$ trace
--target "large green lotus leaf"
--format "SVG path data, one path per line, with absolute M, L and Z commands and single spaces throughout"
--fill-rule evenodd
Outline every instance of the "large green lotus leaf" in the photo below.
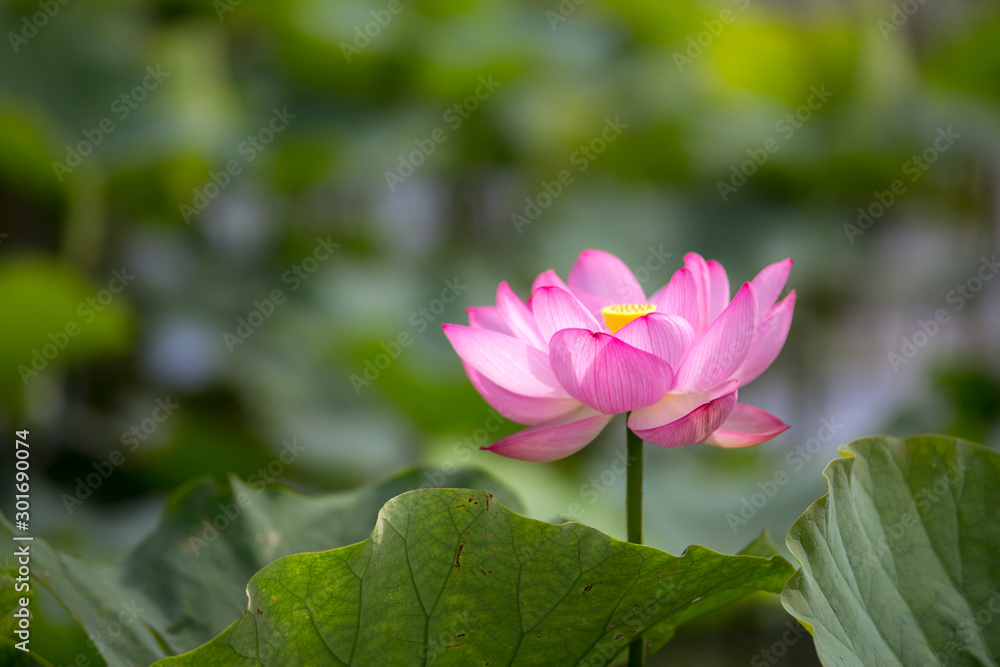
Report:
M 701 599 L 730 591 L 779 590 L 791 573 L 791 566 L 779 557 L 728 556 L 694 545 L 680 557 L 649 547 L 621 542 L 579 523 L 550 524 L 518 516 L 484 492 L 429 488 L 404 494 L 385 504 L 371 537 L 363 543 L 321 553 L 299 554 L 279 560 L 255 575 L 248 586 L 249 606 L 243 617 L 212 642 L 186 655 L 160 661 L 160 667 L 191 665 L 400 665 L 607 665 L 643 630 L 681 616 Z
M 168 502 L 159 526 L 120 564 L 101 568 L 60 552 L 38 538 L 32 542 L 32 572 L 77 619 L 109 666 L 148 664 L 162 657 L 189 651 L 218 635 L 246 609 L 246 582 L 265 565 L 288 554 L 333 549 L 366 539 L 384 503 L 401 493 L 427 485 L 439 471 L 410 469 L 379 483 L 344 493 L 308 496 L 282 486 L 263 487 L 262 481 L 252 481 L 249 485 L 233 478 L 227 486 L 219 487 L 210 480 L 197 481 L 178 490 Z M 509 502 L 517 503 L 514 493 L 485 473 L 472 470 L 456 470 L 446 477 L 447 483 L 490 489 Z M 10 534 L 10 524 L 2 521 L 3 532 Z
M 726 606 L 760 590 L 773 592 L 781 589 L 794 570 L 789 564 L 785 569 L 774 569 L 774 579 L 769 585 L 746 589 L 727 587 L 706 595 L 696 604 L 690 606 L 681 614 L 672 616 L 644 633 L 645 638 L 649 640 L 651 653 L 658 650 L 672 639 L 679 627 L 711 612 Z M 757 539 L 741 551 L 740 555 L 749 555 L 765 558 L 773 558 L 782 563 L 788 563 L 779 554 L 779 549 L 766 529 Z
M 845 457 L 833 461 L 824 472 L 830 491 L 804 513 L 788 532 L 787 545 L 803 566 L 790 580 L 782 596 L 784 606 L 813 633 L 818 654 L 826 665 L 996 665 L 1000 656 L 1000 455 L 979 445 L 948 437 L 924 436 L 907 438 L 873 437 L 857 441 L 840 450 Z

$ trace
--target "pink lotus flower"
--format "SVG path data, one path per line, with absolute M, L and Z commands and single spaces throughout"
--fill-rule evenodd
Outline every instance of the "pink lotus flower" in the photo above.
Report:
M 567 285 L 550 269 L 536 278 L 527 304 L 517 297 L 505 281 L 498 286 L 496 306 L 468 308 L 470 326 L 447 324 L 442 326 L 477 390 L 501 415 L 530 427 L 484 448 L 515 459 L 545 462 L 565 457 L 589 444 L 617 413 L 631 412 L 627 426 L 645 441 L 664 447 L 679 447 L 703 442 L 724 447 L 743 447 L 763 443 L 789 427 L 761 409 L 737 401 L 738 388 L 756 378 L 777 356 L 785 342 L 793 314 L 795 291 L 775 304 L 792 268 L 791 258 L 771 265 L 741 287 L 731 302 L 729 281 L 721 264 L 691 252 L 666 286 L 647 299 L 635 276 L 620 259 L 603 251 L 585 250 L 572 267 Z

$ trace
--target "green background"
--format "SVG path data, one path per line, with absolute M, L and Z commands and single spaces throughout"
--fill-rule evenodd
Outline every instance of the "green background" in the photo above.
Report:
M 765 408 L 792 426 L 775 440 L 746 451 L 647 449 L 646 543 L 677 553 L 692 542 L 735 554 L 769 524 L 777 539 L 826 487 L 820 473 L 839 445 L 868 434 L 944 433 L 1000 446 L 1000 287 L 988 280 L 969 298 L 956 296 L 1000 247 L 1000 50 L 1000 11 L 990 2 L 605 2 L 400 2 L 322 2 L 315 0 L 227 3 L 103 1 L 60 5 L 6 0 L 0 8 L 0 424 L 9 444 L 16 428 L 32 430 L 32 531 L 87 559 L 114 560 L 151 530 L 170 490 L 200 474 L 252 476 L 294 438 L 304 451 L 280 471 L 280 481 L 307 492 L 344 490 L 412 462 L 428 464 L 446 478 L 457 464 L 485 466 L 519 490 L 528 516 L 555 522 L 571 517 L 624 538 L 624 479 L 615 457 L 624 449 L 623 421 L 617 420 L 585 451 L 552 465 L 509 461 L 474 448 L 519 428 L 507 422 L 498 431 L 440 330 L 441 322 L 465 322 L 464 307 L 489 304 L 503 279 L 525 298 L 534 276 L 551 267 L 564 277 L 581 249 L 605 248 L 636 268 L 649 294 L 665 284 L 688 250 L 722 261 L 736 286 L 770 263 L 792 256 L 798 303 L 788 343 L 773 368 L 741 393 L 741 400 Z M 664 656 L 705 665 L 746 663 L 779 640 L 790 618 L 772 600 L 682 630 Z M 223 338 L 278 288 L 285 299 L 232 353 Z M 117 450 L 123 462 L 70 514 L 61 500 Z M 80 331 L 27 383 L 18 371 L 73 322 Z M 369 386 L 350 382 L 396 340 L 412 340 Z M 529 224 L 517 223 L 528 207 L 566 169 L 574 179 Z M 317 237 L 340 245 L 305 281 L 287 273 L 317 249 Z M 889 360 L 941 310 L 943 322 L 905 364 Z M 610 117 L 628 126 L 592 160 L 579 158 Z M 140 442 L 126 439 L 167 399 L 180 406 Z M 89 305 L 122 269 L 136 277 L 98 313 Z M 385 177 L 429 140 L 435 149 L 401 182 Z M 250 144 L 278 109 L 293 117 L 259 149 Z M 238 170 L 196 214 L 180 207 L 198 202 L 234 161 Z M 858 207 L 875 212 L 891 193 L 893 203 L 858 234 Z M 806 665 L 813 651 L 799 641 L 782 661 Z M 718 186 L 742 169 L 747 181 L 723 199 Z M 12 512 L 11 479 L 0 477 L 0 509 Z M 68 173 L 60 168 L 71 150 L 89 153 Z M 435 302 L 455 282 L 463 287 L 454 303 Z M 45 600 L 54 637 L 65 619 Z M 933 141 L 948 130 L 959 137 L 939 152 Z M 935 160 L 925 171 L 912 165 L 926 150 Z M 68 662 L 83 644 L 63 641 Z

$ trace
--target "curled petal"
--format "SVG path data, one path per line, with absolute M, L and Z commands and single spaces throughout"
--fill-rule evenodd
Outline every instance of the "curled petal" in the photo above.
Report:
M 553 370 L 560 383 L 570 395 L 591 407 L 606 414 L 626 412 L 655 403 L 667 392 L 673 381 L 673 371 L 663 359 L 633 347 L 609 334 L 592 332 L 584 329 L 564 329 L 555 333 L 550 342 L 550 356 Z
M 700 333 L 709 325 L 708 312 L 709 300 L 708 295 L 710 279 L 707 263 L 698 253 L 688 253 L 684 256 L 685 266 L 692 274 L 697 292 L 697 322 L 693 323 L 696 333 Z
M 629 427 L 645 441 L 663 447 L 679 447 L 705 442 L 713 432 L 719 428 L 733 411 L 737 402 L 737 382 L 730 382 L 711 391 L 692 394 L 669 394 L 655 405 L 633 412 L 629 419 Z
M 513 336 L 513 333 L 496 307 L 490 306 L 483 307 L 469 307 L 466 309 L 471 327 L 487 329 Z
M 508 391 L 525 396 L 549 398 L 568 398 L 567 394 L 560 384 L 552 370 L 547 353 L 519 339 L 486 329 L 475 328 L 452 324 L 443 324 L 443 330 L 458 355 L 478 372 Z
M 785 285 L 793 265 L 791 257 L 763 268 L 752 281 L 757 293 L 758 303 L 758 311 L 762 314 L 774 304 Z
M 693 342 L 695 335 L 692 327 L 686 319 L 678 315 L 666 315 L 654 312 L 634 320 L 618 331 L 615 336 L 632 346 L 660 357 L 673 368 L 677 367 Z
M 769 367 L 780 352 L 787 338 L 793 314 L 796 296 L 793 289 L 787 297 L 764 313 L 756 329 L 753 343 L 745 361 L 736 375 L 742 385 L 749 383 Z
M 686 268 L 681 268 L 676 271 L 666 286 L 660 290 L 651 298 L 650 302 L 658 307 L 656 312 L 664 314 L 676 314 L 686 319 L 694 328 L 698 328 L 699 318 L 699 310 L 697 286 L 692 272 Z
M 604 306 L 615 304 L 645 303 L 645 295 L 633 273 L 620 259 L 609 253 L 597 250 L 584 250 L 570 271 L 568 284 L 572 292 L 596 317 L 601 318 L 600 311 Z
M 682 393 L 672 392 L 667 394 L 654 404 L 635 411 L 630 415 L 629 426 L 635 431 L 651 429 L 671 423 L 683 417 L 699 407 L 723 396 L 737 392 L 739 382 L 732 380 L 708 390 Z
M 604 327 L 597 321 L 589 310 L 574 296 L 569 292 L 556 287 L 543 286 L 533 292 L 532 301 L 533 314 L 539 330 L 543 339 L 547 344 L 554 333 L 562 329 L 573 328 L 587 329 L 591 331 L 603 331 Z
M 531 311 L 511 289 L 505 280 L 498 285 L 497 296 L 497 308 L 506 323 L 515 336 L 541 349 L 546 349 L 548 341 L 543 341 L 536 325 Z
M 731 414 L 710 437 L 705 440 L 706 443 L 722 447 L 731 448 L 745 447 L 759 444 L 776 436 L 790 427 L 769 413 L 757 407 L 737 402 Z
M 545 398 L 525 396 L 511 392 L 488 379 L 467 363 L 463 362 L 464 367 L 471 382 L 486 402 L 504 417 L 518 423 L 532 425 L 554 420 L 581 407 L 581 403 L 573 398 Z
M 553 270 L 547 270 L 538 276 L 532 284 L 532 295 L 538 288 L 546 286 L 557 287 L 569 293 L 570 289 L 565 283 Z
M 711 322 L 723 311 L 730 301 L 730 287 L 727 275 L 721 264 L 714 260 L 709 260 L 706 264 L 709 278 L 707 286 L 708 306 L 707 324 Z
M 745 283 L 729 305 L 695 341 L 677 372 L 676 390 L 682 391 L 712 387 L 732 377 L 745 361 L 752 345 L 757 321 L 756 298 L 751 283 Z
M 549 422 L 530 427 L 505 438 L 490 446 L 481 448 L 511 458 L 528 461 L 550 461 L 560 459 L 575 453 L 591 442 L 614 416 L 599 413 L 589 408 L 584 407 L 569 414 Z

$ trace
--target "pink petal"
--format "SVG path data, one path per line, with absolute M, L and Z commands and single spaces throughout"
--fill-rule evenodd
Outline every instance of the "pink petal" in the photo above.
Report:
M 668 363 L 656 356 L 633 347 L 609 334 L 592 332 L 584 329 L 564 329 L 555 333 L 550 342 L 550 354 L 552 366 L 559 381 L 570 395 L 604 414 L 622 413 L 657 402 L 671 386 L 674 374 Z
M 491 381 L 464 361 L 463 364 L 471 382 L 486 402 L 506 418 L 519 423 L 533 425 L 555 419 L 581 407 L 580 401 L 570 398 L 542 398 L 525 396 L 511 392 Z
M 785 285 L 793 265 L 793 261 L 790 257 L 782 261 L 767 266 L 751 281 L 757 291 L 758 305 L 758 312 L 762 313 L 774 304 Z
M 705 442 L 717 446 L 729 448 L 745 447 L 759 444 L 774 437 L 790 427 L 769 413 L 757 407 L 737 402 L 731 414 Z
M 692 326 L 686 319 L 678 315 L 667 315 L 656 312 L 635 319 L 615 333 L 616 337 L 634 347 L 658 356 L 674 368 L 678 366 L 694 340 L 695 336 Z
M 695 328 L 699 325 L 700 310 L 696 283 L 692 272 L 685 267 L 676 271 L 667 285 L 656 293 L 651 299 L 651 303 L 657 306 L 657 313 L 681 315 Z
M 469 307 L 466 309 L 471 327 L 482 328 L 500 332 L 510 335 L 514 334 L 507 325 L 499 311 L 496 307 L 490 306 L 483 307 Z
M 571 290 L 565 283 L 553 270 L 548 270 L 538 276 L 533 283 L 532 288 L 532 294 L 540 287 L 547 286 L 557 287 L 568 292 Z
M 688 253 L 684 256 L 685 266 L 692 273 L 697 291 L 698 320 L 693 323 L 696 333 L 700 333 L 709 325 L 708 313 L 709 299 L 708 295 L 710 278 L 707 263 L 698 253 Z
M 764 313 L 757 327 L 754 337 L 754 342 L 742 366 L 737 374 L 741 384 L 745 385 L 754 379 L 770 366 L 780 352 L 787 338 L 793 314 L 796 297 L 796 293 L 793 289 L 787 297 Z
M 513 393 L 526 396 L 552 398 L 568 398 L 567 394 L 554 375 L 547 353 L 516 338 L 486 329 L 475 328 L 452 324 L 443 324 L 442 328 L 458 355 L 476 370 L 501 387 Z
M 505 280 L 498 285 L 497 296 L 497 307 L 505 322 L 516 337 L 529 343 L 540 349 L 547 349 L 547 341 L 543 340 L 539 332 L 531 311 L 511 289 Z
M 652 405 L 633 411 L 629 419 L 629 426 L 634 430 L 646 430 L 656 428 L 678 420 L 699 407 L 719 398 L 738 391 L 738 381 L 730 380 L 716 387 L 702 391 L 686 392 L 671 392 L 662 397 L 659 401 Z
M 645 303 L 645 295 L 633 273 L 621 260 L 609 253 L 597 250 L 584 250 L 570 271 L 568 283 L 571 291 L 597 318 L 601 317 L 600 311 L 604 306 L 616 304 Z
M 724 269 L 720 263 L 714 260 L 709 260 L 706 264 L 709 278 L 708 285 L 708 315 L 707 322 L 712 322 L 725 308 L 729 302 L 730 298 L 730 287 L 727 275 Z
M 753 341 L 757 321 L 756 300 L 753 286 L 746 282 L 729 305 L 720 315 L 696 340 L 678 369 L 675 390 L 702 389 L 716 385 L 728 379 L 739 369 L 746 359 Z
M 579 410 L 547 423 L 537 425 L 511 435 L 488 447 L 482 448 L 510 458 L 528 461 L 550 461 L 560 459 L 575 453 L 591 442 L 614 416 L 598 413 L 588 408 L 584 407 Z
M 588 309 L 574 296 L 569 292 L 554 286 L 543 286 L 533 292 L 532 301 L 532 310 L 539 330 L 544 341 L 548 343 L 554 333 L 562 329 L 573 328 L 586 329 L 592 331 L 604 331 L 605 327 L 597 321 Z
M 737 402 L 737 382 L 731 382 L 710 391 L 691 394 L 669 394 L 655 405 L 633 412 L 628 421 L 629 427 L 645 441 L 663 447 L 679 447 L 705 442 L 733 411 Z

